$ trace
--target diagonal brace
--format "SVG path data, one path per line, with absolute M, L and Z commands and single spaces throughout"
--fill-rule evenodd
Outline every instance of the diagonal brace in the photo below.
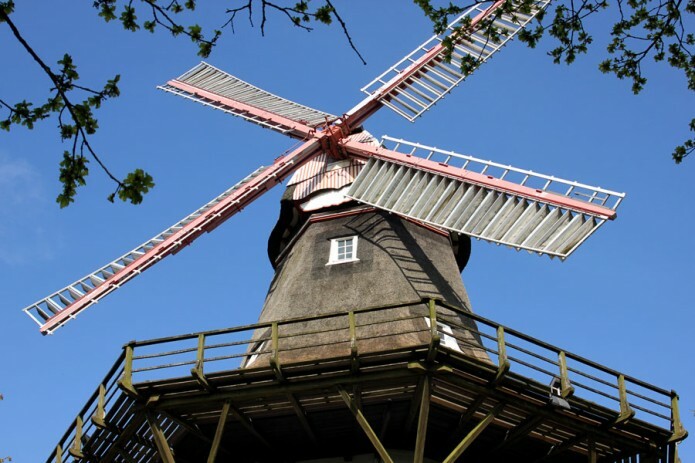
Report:
M 358 423 L 363 430 L 382 459 L 386 463 L 394 463 L 392 458 L 391 458 L 383 445 L 356 403 L 343 388 L 339 386 L 338 391 L 346 404 L 355 417 Z
M 493 408 L 470 432 L 467 436 L 464 437 L 451 453 L 442 463 L 454 463 L 463 453 L 477 438 L 494 420 L 497 415 L 501 412 L 504 405 L 500 403 Z
M 155 417 L 153 414 L 148 412 L 145 416 L 150 427 L 157 450 L 162 463 L 175 463 L 174 457 L 165 435 Z
M 217 426 L 212 443 L 208 458 L 206 463 L 214 463 L 216 459 L 218 450 L 222 439 L 227 419 L 230 409 L 230 401 L 225 401 L 222 408 Z

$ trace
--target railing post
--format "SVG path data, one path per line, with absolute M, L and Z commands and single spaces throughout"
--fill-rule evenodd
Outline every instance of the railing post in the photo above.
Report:
M 271 345 L 272 350 L 271 357 L 269 361 L 271 367 L 275 373 L 278 380 L 283 381 L 284 379 L 281 368 L 279 357 L 279 331 L 278 322 L 273 322 L 271 326 Z
M 199 384 L 203 386 L 206 390 L 211 391 L 214 389 L 209 383 L 206 378 L 204 374 L 205 340 L 205 335 L 202 333 L 198 335 L 198 341 L 195 367 L 191 369 L 191 374 L 196 380 Z
M 56 458 L 56 463 L 62 463 L 62 447 L 59 445 L 57 445 L 56 448 L 56 454 L 55 452 Z
M 435 356 L 441 340 L 437 328 L 436 301 L 435 299 L 429 299 L 428 306 L 429 310 L 430 332 L 430 340 L 428 352 L 427 361 L 429 362 L 433 361 Z
M 121 378 L 118 382 L 119 387 L 127 394 L 134 398 L 139 398 L 139 395 L 137 391 L 134 387 L 132 382 L 133 366 L 134 349 L 132 344 L 128 344 L 124 347 L 125 351 L 125 359 L 124 370 L 123 374 Z
M 354 311 L 349 311 L 348 315 L 349 323 L 350 345 L 351 369 L 352 373 L 356 373 L 359 369 L 358 350 L 356 336 L 356 327 L 355 316 Z
M 620 374 L 618 377 L 618 384 L 620 404 L 620 414 L 616 420 L 616 424 L 622 423 L 632 418 L 635 414 L 634 410 L 630 406 L 627 397 L 627 392 L 624 375 Z
M 574 389 L 569 380 L 567 367 L 566 356 L 564 351 L 560 351 L 558 355 L 560 371 L 561 389 L 561 397 L 566 398 L 570 396 L 574 393 Z
M 499 381 L 510 369 L 510 363 L 507 358 L 506 347 L 504 336 L 504 328 L 498 325 L 497 330 L 498 358 L 498 370 L 495 377 L 493 381 L 495 383 Z
M 105 421 L 105 399 L 106 389 L 103 383 L 99 385 L 99 391 L 98 398 L 97 407 L 94 414 L 91 419 L 95 426 L 104 429 L 107 427 Z
M 73 441 L 73 445 L 69 449 L 69 454 L 78 459 L 83 459 L 84 455 L 82 452 L 82 439 L 83 425 L 83 421 L 81 416 L 77 416 L 76 420 L 75 431 L 75 436 Z
M 671 426 L 672 434 L 670 438 L 669 437 L 669 442 L 677 442 L 687 437 L 688 433 L 683 426 L 680 418 L 679 405 L 679 396 L 675 391 L 671 391 Z

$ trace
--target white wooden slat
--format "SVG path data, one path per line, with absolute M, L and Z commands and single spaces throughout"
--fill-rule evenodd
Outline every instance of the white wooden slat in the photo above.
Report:
M 415 167 L 393 163 L 385 160 L 371 159 L 357 177 L 346 195 L 352 199 L 432 225 L 492 242 L 564 259 L 600 225 L 597 219 L 584 213 L 571 211 L 546 202 L 541 197 L 533 200 L 488 186 L 466 183 L 465 177 L 459 178 L 442 175 Z

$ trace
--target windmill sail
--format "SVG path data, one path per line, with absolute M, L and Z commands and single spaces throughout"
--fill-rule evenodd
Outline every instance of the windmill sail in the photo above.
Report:
M 394 150 L 379 149 L 375 151 L 350 188 L 348 196 L 358 201 L 423 222 L 492 242 L 564 259 L 607 220 L 615 218 L 615 210 L 623 199 L 624 194 L 543 175 L 385 136 L 385 141 L 395 143 Z M 362 151 L 356 143 L 348 147 L 353 154 Z M 406 155 L 395 150 L 409 147 Z
M 41 334 L 50 334 L 85 309 L 92 305 L 165 257 L 174 254 L 203 234 L 212 230 L 274 186 L 320 150 L 320 144 L 315 140 L 310 140 L 286 156 L 280 158 L 271 166 L 261 167 L 208 203 L 156 236 L 106 265 L 71 284 L 23 309 L 40 326 Z
M 503 47 L 541 11 L 547 7 L 549 0 L 538 0 L 531 3 L 528 13 L 499 14 L 500 8 L 506 1 L 513 1 L 513 5 L 517 6 L 519 2 L 512 0 L 498 0 L 486 9 L 478 4 L 469 9 L 449 24 L 445 32 L 431 38 L 364 87 L 362 91 L 375 98 L 408 120 L 413 121 L 446 95 L 473 71 Z M 446 37 L 454 42 L 450 63 L 446 61 L 446 47 L 442 44 Z M 471 20 L 465 35 L 457 31 L 467 20 Z
M 201 63 L 179 77 L 157 88 L 245 119 L 250 122 L 288 135 L 298 139 L 306 139 L 315 128 L 337 119 L 337 117 L 308 107 L 275 95 L 252 85 L 202 61 Z

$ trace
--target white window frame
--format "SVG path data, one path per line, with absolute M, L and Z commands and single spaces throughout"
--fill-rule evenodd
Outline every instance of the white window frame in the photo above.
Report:
M 453 333 L 452 328 L 448 325 L 438 320 L 437 321 L 437 331 L 440 336 L 440 341 L 441 345 L 448 348 L 458 352 L 463 354 L 463 352 L 458 342 Z M 428 329 L 431 328 L 431 322 L 429 317 L 424 317 L 425 321 L 427 325 Z
M 330 248 L 329 259 L 326 265 L 332 265 L 360 261 L 357 257 L 358 243 L 358 238 L 357 234 L 352 236 L 345 236 L 331 239 Z M 341 252 L 341 242 L 346 242 L 350 240 L 352 249 L 349 254 Z

